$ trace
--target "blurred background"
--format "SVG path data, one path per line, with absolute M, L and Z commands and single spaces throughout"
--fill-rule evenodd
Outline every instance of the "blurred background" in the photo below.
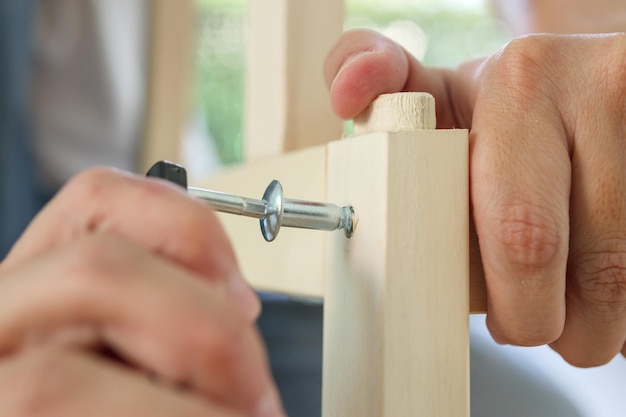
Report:
M 427 64 L 439 66 L 453 66 L 470 58 L 493 53 L 510 38 L 506 28 L 495 18 L 489 0 L 435 0 L 425 1 L 403 0 L 346 0 L 347 12 L 346 29 L 359 27 L 375 29 L 398 41 Z M 219 162 L 223 164 L 230 164 L 240 161 L 242 157 L 243 88 L 245 60 L 247 5 L 247 0 L 196 0 L 198 11 L 195 69 L 192 96 L 196 127 L 206 129 L 206 137 L 214 142 Z M 428 47 L 423 50 L 424 40 Z M 190 152 L 191 155 L 197 156 L 197 152 Z

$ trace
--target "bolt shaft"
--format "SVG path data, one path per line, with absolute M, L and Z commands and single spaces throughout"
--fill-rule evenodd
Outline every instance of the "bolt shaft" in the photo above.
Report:
M 333 204 L 312 202 L 300 200 L 285 199 L 284 204 L 282 225 L 286 227 L 293 227 L 332 231 L 338 229 L 344 228 L 343 212 L 342 207 Z
M 258 219 L 262 218 L 267 214 L 266 203 L 261 200 L 243 197 L 195 187 L 188 187 L 188 192 L 194 196 L 210 203 L 214 210 L 227 213 L 241 215 Z
M 339 229 L 343 229 L 348 238 L 352 235 L 355 225 L 354 213 L 351 207 L 340 207 L 333 204 L 322 203 L 284 198 L 281 184 L 277 180 L 273 180 L 266 189 L 261 200 L 243 197 L 195 187 L 187 187 L 187 175 L 184 167 L 167 161 L 159 161 L 150 168 L 146 176 L 166 179 L 188 190 L 189 194 L 206 201 L 217 211 L 245 216 L 260 219 L 261 230 L 264 238 L 268 241 L 274 240 L 282 226 L 331 231 Z
M 353 213 L 351 207 L 341 207 L 333 204 L 291 199 L 284 199 L 282 210 L 282 226 L 289 227 L 332 231 L 342 228 L 349 237 L 353 230 Z M 189 187 L 188 192 L 192 195 L 210 203 L 214 210 L 227 213 L 241 215 L 254 218 L 261 219 L 269 215 L 267 202 L 261 200 L 232 195 L 205 189 L 193 187 Z

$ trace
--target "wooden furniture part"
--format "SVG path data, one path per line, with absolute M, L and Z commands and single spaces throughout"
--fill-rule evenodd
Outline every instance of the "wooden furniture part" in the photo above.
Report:
M 249 0 L 249 14 L 245 106 L 245 160 L 252 161 L 281 155 L 286 152 L 323 144 L 342 135 L 342 121 L 332 113 L 323 78 L 322 63 L 326 54 L 343 31 L 345 3 L 341 0 Z M 143 138 L 139 152 L 140 172 L 146 172 L 155 161 L 162 159 L 179 161 L 181 135 L 187 120 L 188 107 L 187 98 L 190 81 L 195 11 L 193 0 L 153 0 L 150 4 L 150 12 L 148 95 Z
M 332 113 L 323 79 L 322 64 L 325 56 L 343 31 L 344 5 L 343 0 L 250 0 L 249 4 L 250 18 L 247 54 L 245 113 L 245 160 L 250 161 L 280 155 L 288 151 L 324 144 L 328 141 L 341 136 L 342 122 Z
M 140 172 L 146 172 L 155 161 L 165 159 L 175 161 L 179 160 L 182 131 L 187 121 L 188 107 L 187 100 L 191 74 L 193 36 L 194 32 L 194 6 L 192 0 L 152 0 L 150 4 L 149 47 L 149 72 L 147 82 L 147 102 L 143 138 L 139 152 L 139 164 Z
M 220 220 L 231 237 L 232 242 L 239 257 L 240 266 L 252 285 L 257 289 L 306 297 L 323 298 L 325 293 L 326 237 L 326 232 L 300 230 L 283 228 L 278 239 L 270 244 L 261 244 L 260 230 L 251 219 L 224 214 L 220 214 Z M 270 158 L 225 170 L 217 176 L 206 180 L 200 186 L 211 189 L 247 196 L 260 198 L 262 192 L 272 179 L 280 179 L 287 197 L 308 200 L 333 202 L 328 196 L 326 187 L 328 155 L 328 146 L 318 146 L 290 153 L 279 157 Z M 486 291 L 477 238 L 470 223 L 470 313 L 484 313 L 486 309 Z M 358 154 L 369 146 L 366 142 L 357 142 L 354 152 Z M 382 167 L 368 167 L 369 172 Z
M 244 166 L 203 185 L 210 188 L 248 195 L 258 194 L 272 178 L 283 179 L 286 196 L 353 205 L 359 221 L 352 239 L 346 239 L 341 232 L 321 232 L 283 229 L 274 244 L 264 244 L 251 220 L 228 215 L 221 217 L 232 239 L 245 274 L 254 286 L 275 291 L 325 297 L 323 416 L 469 416 L 469 261 L 468 178 L 467 131 L 420 129 L 434 127 L 434 103 L 429 96 L 404 94 L 380 97 L 373 106 L 395 114 L 416 115 L 423 123 L 402 124 L 404 119 L 399 117 L 395 127 L 376 124 L 378 129 L 397 130 L 371 133 Z M 472 276 L 473 311 L 485 311 L 484 286 L 481 275 Z M 371 131 L 371 125 L 365 120 L 356 127 L 360 131 Z M 373 110 L 372 125 L 378 113 Z
M 422 126 L 394 124 L 389 130 L 330 144 L 327 175 L 329 200 L 353 205 L 360 222 L 353 238 L 348 240 L 336 234 L 329 237 L 324 315 L 323 417 L 361 416 L 469 416 L 469 379 L 468 268 L 468 139 L 466 130 L 434 130 L 434 118 L 426 115 L 425 120 L 433 122 Z M 379 112 L 387 111 L 398 117 L 399 122 L 420 120 L 420 114 L 434 112 L 434 101 L 431 96 L 412 94 L 381 96 L 374 105 Z M 384 117 L 378 121 L 393 121 L 394 117 Z M 412 119 L 403 119 L 402 115 L 418 116 Z
M 357 124 L 358 137 L 324 144 L 326 140 L 338 138 L 339 131 L 325 129 L 338 123 L 328 111 L 309 104 L 329 102 L 321 82 L 311 83 L 311 71 L 321 71 L 323 56 L 331 44 L 313 41 L 319 36 L 339 37 L 336 22 L 343 20 L 343 2 L 334 0 L 250 0 L 251 15 L 246 116 L 246 164 L 198 185 L 244 196 L 259 196 L 273 178 L 282 181 L 286 197 L 354 205 L 359 223 L 352 239 L 346 239 L 341 232 L 304 231 L 284 228 L 274 243 L 265 244 L 252 220 L 230 215 L 221 216 L 234 245 L 244 273 L 256 288 L 299 295 L 324 297 L 323 417 L 348 417 L 469 416 L 469 351 L 468 312 L 485 310 L 484 281 L 475 238 L 469 246 L 467 132 L 460 130 L 434 131 L 434 103 L 425 96 L 400 95 L 391 97 L 391 103 L 378 101 Z
M 231 237 L 235 250 L 239 255 L 240 266 L 252 285 L 261 290 L 307 297 L 323 298 L 325 294 L 327 252 L 326 248 L 327 232 L 311 231 L 304 232 L 294 229 L 283 228 L 278 239 L 270 244 L 260 244 L 260 229 L 253 224 L 251 219 L 220 213 L 220 220 Z M 220 175 L 206 180 L 199 186 L 225 192 L 258 198 L 272 179 L 280 179 L 287 197 L 305 200 L 339 202 L 331 200 L 327 190 L 329 158 L 334 142 L 324 146 L 311 147 L 272 158 L 268 158 L 225 170 Z M 477 238 L 470 223 L 470 313 L 481 313 L 486 311 L 486 291 Z M 390 126 L 381 124 L 379 116 L 375 113 L 374 120 L 356 120 L 355 131 L 366 134 L 373 132 L 374 127 L 384 130 Z M 355 156 L 365 153 L 372 145 L 368 142 L 357 140 L 351 147 Z M 378 176 L 386 175 L 387 165 L 373 165 L 364 170 Z M 376 100 L 364 115 L 374 107 L 379 108 L 383 113 L 389 110 L 384 106 L 380 109 L 381 100 Z M 430 113 L 421 123 L 434 124 L 434 113 Z M 416 118 L 412 130 L 418 130 L 420 118 Z M 396 119 L 390 117 L 386 123 L 393 124 Z M 405 102 L 403 108 L 411 107 L 411 102 Z M 404 101 L 404 95 L 398 95 L 400 102 Z M 394 107 L 397 103 L 392 103 L 387 106 Z M 415 106 L 424 106 L 422 101 Z M 405 116 L 411 120 L 411 113 Z

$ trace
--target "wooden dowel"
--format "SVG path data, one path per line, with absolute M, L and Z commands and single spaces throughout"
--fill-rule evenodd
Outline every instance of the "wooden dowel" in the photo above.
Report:
M 358 136 L 375 132 L 392 132 L 436 129 L 435 101 L 433 96 L 427 93 L 412 92 L 407 93 L 383 94 L 376 98 L 367 109 L 354 119 L 354 135 Z
M 155 0 L 150 3 L 151 11 L 149 46 L 149 65 L 147 85 L 148 89 L 143 139 L 139 151 L 140 172 L 145 172 L 158 160 L 164 159 L 179 161 L 182 131 L 187 119 L 188 104 L 187 100 L 191 73 L 194 24 L 194 7 L 191 0 Z

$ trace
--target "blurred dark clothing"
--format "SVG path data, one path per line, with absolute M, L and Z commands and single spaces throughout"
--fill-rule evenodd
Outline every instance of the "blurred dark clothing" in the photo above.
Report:
M 33 17 L 37 0 L 0 0 L 0 259 L 3 259 L 13 243 L 49 196 L 43 194 L 37 180 L 36 169 L 33 164 L 31 132 L 29 125 L 28 104 L 32 49 Z

